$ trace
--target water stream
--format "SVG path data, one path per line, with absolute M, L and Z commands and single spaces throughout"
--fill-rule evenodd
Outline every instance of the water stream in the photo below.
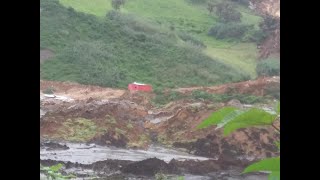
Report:
M 98 161 L 108 160 L 122 160 L 139 161 L 154 157 L 168 162 L 173 159 L 180 160 L 188 160 L 186 159 L 195 160 L 200 160 L 198 161 L 208 160 L 209 158 L 197 156 L 175 150 L 162 147 L 158 146 L 150 146 L 148 150 L 125 149 L 113 147 L 104 146 L 100 146 L 92 144 L 88 145 L 84 144 L 69 143 L 65 144 L 70 148 L 66 150 L 49 150 L 44 147 L 40 148 L 40 159 L 45 160 L 52 159 L 50 160 L 65 161 L 63 162 L 69 161 L 75 163 L 87 164 L 91 164 Z

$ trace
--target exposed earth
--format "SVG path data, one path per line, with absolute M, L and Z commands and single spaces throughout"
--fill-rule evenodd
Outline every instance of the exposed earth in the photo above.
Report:
M 201 100 L 180 100 L 171 102 L 163 106 L 154 106 L 151 102 L 155 94 L 151 93 L 129 92 L 125 90 L 82 85 L 74 83 L 45 81 L 41 80 L 40 100 L 40 162 L 44 165 L 52 165 L 60 162 L 65 165 L 63 172 L 71 172 L 80 177 L 91 177 L 96 176 L 109 179 L 153 179 L 156 174 L 161 173 L 174 176 L 183 176 L 187 179 L 266 179 L 266 175 L 260 174 L 240 175 L 242 169 L 250 163 L 259 159 L 279 155 L 278 151 L 274 143 L 281 136 L 271 127 L 261 127 L 241 129 L 224 138 L 221 128 L 217 130 L 213 127 L 199 130 L 195 127 L 213 112 L 225 106 L 235 106 L 244 108 L 255 106 L 272 109 L 272 104 L 265 104 L 245 105 L 237 101 L 215 103 Z M 259 96 L 268 95 L 269 89 L 280 85 L 280 77 L 272 77 L 211 87 L 202 87 L 182 88 L 173 90 L 184 94 L 188 94 L 195 90 L 201 90 L 214 94 L 225 93 L 232 91 L 241 94 L 251 94 Z M 81 154 L 87 158 L 87 162 L 80 161 Z M 45 94 L 50 89 L 54 94 Z

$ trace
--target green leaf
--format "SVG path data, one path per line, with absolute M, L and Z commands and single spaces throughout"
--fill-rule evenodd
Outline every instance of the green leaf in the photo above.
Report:
M 236 117 L 231 121 L 226 124 L 224 128 L 224 135 L 226 136 L 233 132 L 234 131 L 240 128 L 251 127 L 249 126 L 267 125 L 271 125 L 275 119 L 277 115 L 272 114 L 260 109 L 254 108 L 251 109 L 243 113 Z
M 245 112 L 246 111 L 236 110 L 234 111 L 233 111 L 226 115 L 221 122 L 217 124 L 217 128 L 215 129 L 218 129 L 224 126 L 233 120 L 241 114 Z
M 264 159 L 247 167 L 244 171 L 243 173 L 255 172 L 262 171 L 267 171 L 274 172 L 279 171 L 280 173 L 280 157 L 276 157 L 274 158 L 270 158 Z
M 55 172 L 59 171 L 62 167 L 64 165 L 60 164 L 56 164 L 58 165 L 51 166 L 50 169 L 50 170 Z
M 268 177 L 268 180 L 280 180 L 280 171 L 274 171 L 270 173 Z
M 232 112 L 236 111 L 236 108 L 234 107 L 227 107 L 223 108 L 211 114 L 210 116 L 197 126 L 198 129 L 199 127 L 199 129 L 208 127 L 212 125 L 215 125 L 219 123 L 224 120 L 225 117 Z

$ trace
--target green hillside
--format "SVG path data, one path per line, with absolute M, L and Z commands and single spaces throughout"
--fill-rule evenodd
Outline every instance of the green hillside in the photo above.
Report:
M 256 49 L 254 43 L 243 43 L 227 40 L 219 40 L 207 35 L 209 28 L 217 22 L 216 16 L 209 14 L 205 8 L 205 4 L 194 4 L 187 0 L 129 0 L 119 14 L 111 9 L 110 0 L 61 0 L 60 4 L 57 0 L 41 0 L 40 39 L 41 48 L 52 50 L 55 55 L 51 60 L 41 64 L 41 79 L 68 81 L 74 81 L 85 84 L 92 84 L 115 87 L 125 87 L 129 82 L 138 81 L 152 84 L 158 87 L 181 87 L 201 85 L 211 85 L 254 78 L 256 74 L 255 69 Z M 240 5 L 237 6 L 242 15 L 241 21 L 247 24 L 257 25 L 261 18 L 252 14 L 249 10 Z

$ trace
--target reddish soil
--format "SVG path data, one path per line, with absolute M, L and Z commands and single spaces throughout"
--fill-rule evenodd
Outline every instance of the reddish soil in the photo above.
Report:
M 255 80 L 251 80 L 242 82 L 234 83 L 230 83 L 216 86 L 208 87 L 201 87 L 181 88 L 175 90 L 182 93 L 189 94 L 193 92 L 191 91 L 197 90 L 201 90 L 214 94 L 234 93 L 243 94 L 249 94 L 259 96 L 263 96 L 268 88 L 269 87 L 275 85 L 279 85 L 280 83 L 280 77 L 262 77 Z
M 182 100 L 171 103 L 161 108 L 153 108 L 150 104 L 150 99 L 155 95 L 147 93 L 138 93 L 132 94 L 127 91 L 115 89 L 81 85 L 75 83 L 44 81 L 40 81 L 41 87 L 41 91 L 52 86 L 57 94 L 74 98 L 77 101 L 60 103 L 56 100 L 45 104 L 43 99 L 41 107 L 49 112 L 40 119 L 40 136 L 48 138 L 53 137 L 64 137 L 59 134 L 59 130 L 67 119 L 82 118 L 88 119 L 101 129 L 105 129 L 105 132 L 99 132 L 92 138 L 88 141 L 103 145 L 113 145 L 121 147 L 129 147 L 146 148 L 152 141 L 164 144 L 186 149 L 191 153 L 198 155 L 223 159 L 226 161 L 234 162 L 237 157 L 242 156 L 249 156 L 257 158 L 267 157 L 277 155 L 277 149 L 273 143 L 280 138 L 273 128 L 250 128 L 236 131 L 227 137 L 223 137 L 221 129 L 217 130 L 213 127 L 199 130 L 195 127 L 213 112 L 225 106 L 224 102 L 211 104 L 200 101 L 196 102 L 187 100 Z M 218 86 L 206 87 L 181 88 L 175 90 L 187 94 L 195 90 L 204 90 L 210 93 L 243 93 L 257 95 L 264 95 L 266 90 L 271 86 L 279 86 L 280 80 L 279 76 L 272 78 L 262 78 L 255 80 L 243 82 L 226 84 Z M 162 119 L 161 123 L 155 124 L 149 121 L 156 118 Z
M 69 82 L 64 82 L 50 81 L 40 80 L 40 95 L 45 90 L 49 88 L 53 88 L 56 95 L 61 95 L 70 97 L 77 100 L 86 100 L 90 98 L 93 99 L 105 99 L 118 98 L 122 96 L 126 91 L 124 90 L 108 88 L 98 87 L 100 86 L 82 85 L 77 83 Z

